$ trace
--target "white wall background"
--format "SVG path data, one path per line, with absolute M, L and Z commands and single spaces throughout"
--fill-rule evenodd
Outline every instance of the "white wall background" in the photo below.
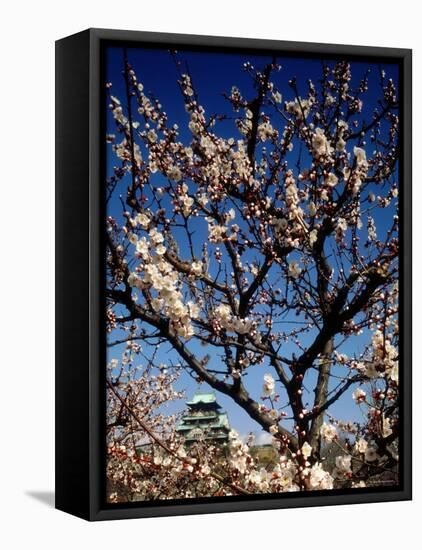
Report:
M 415 391 L 414 426 L 415 498 L 413 502 L 197 516 L 90 524 L 54 510 L 51 505 L 54 482 L 53 442 L 54 380 L 54 216 L 54 40 L 89 27 L 113 28 L 401 47 L 414 48 L 414 116 L 415 292 L 415 346 L 414 369 L 415 389 L 422 384 L 417 346 L 421 327 L 418 314 L 422 304 L 418 286 L 421 263 L 421 218 L 418 207 L 422 197 L 418 164 L 422 145 L 420 136 L 422 83 L 421 78 L 422 34 L 417 2 L 410 0 L 297 1 L 267 0 L 159 1 L 123 0 L 13 1 L 2 3 L 0 63 L 0 136 L 1 143 L 0 214 L 1 339 L 0 388 L 0 543 L 5 549 L 26 548 L 60 549 L 94 548 L 189 548 L 200 545 L 201 549 L 252 548 L 348 549 L 381 547 L 400 548 L 421 529 L 421 479 L 418 466 L 422 462 L 420 433 L 421 419 L 418 397 Z

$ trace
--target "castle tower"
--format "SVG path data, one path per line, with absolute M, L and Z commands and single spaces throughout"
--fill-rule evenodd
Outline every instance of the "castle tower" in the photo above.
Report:
M 227 442 L 230 429 L 227 413 L 223 412 L 220 405 L 218 404 L 214 393 L 196 393 L 191 400 L 186 402 L 187 408 L 176 428 L 177 432 L 184 437 L 186 445 L 192 444 L 199 439 L 204 439 L 217 444 L 224 444 Z

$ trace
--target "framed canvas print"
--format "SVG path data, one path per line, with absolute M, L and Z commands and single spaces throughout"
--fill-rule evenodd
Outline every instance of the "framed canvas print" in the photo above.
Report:
M 57 242 L 56 507 L 90 520 L 400 500 L 411 497 L 411 50 L 91 29 L 56 42 L 57 106 Z

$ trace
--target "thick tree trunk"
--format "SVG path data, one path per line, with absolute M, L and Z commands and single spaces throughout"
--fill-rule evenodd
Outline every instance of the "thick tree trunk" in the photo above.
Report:
M 328 387 L 332 362 L 333 341 L 331 338 L 326 344 L 323 351 L 317 382 L 315 389 L 315 396 L 314 407 L 318 410 L 326 402 L 328 395 Z M 320 430 L 323 423 L 324 413 L 323 411 L 312 420 L 310 432 L 310 444 L 315 452 L 319 457 L 321 449 L 321 445 Z

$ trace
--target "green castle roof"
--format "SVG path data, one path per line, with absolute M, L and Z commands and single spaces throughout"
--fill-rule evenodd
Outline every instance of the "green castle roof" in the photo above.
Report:
M 192 405 L 201 404 L 199 403 L 207 404 L 216 403 L 216 397 L 214 393 L 196 393 L 193 397 L 191 401 L 187 401 L 186 404 L 188 405 Z
M 217 419 L 204 426 L 205 429 L 216 429 L 223 428 L 230 429 L 228 417 L 226 413 L 219 413 Z M 185 431 L 190 430 L 197 427 L 195 424 L 191 424 L 185 421 L 191 417 L 183 417 L 177 426 L 177 431 Z

